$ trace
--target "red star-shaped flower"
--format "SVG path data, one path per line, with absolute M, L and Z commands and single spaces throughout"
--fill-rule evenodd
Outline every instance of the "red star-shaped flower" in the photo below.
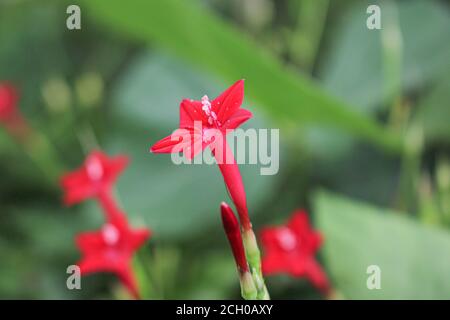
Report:
M 106 224 L 98 231 L 82 233 L 76 237 L 76 243 L 82 253 L 82 258 L 78 264 L 82 275 L 98 272 L 110 272 L 116 274 L 125 287 L 127 288 L 134 298 L 139 299 L 139 290 L 132 270 L 131 263 L 132 257 L 135 251 L 147 241 L 151 234 L 150 230 L 146 229 L 133 230 L 129 226 L 124 215 L 120 213 L 115 216 L 122 218 Z
M 93 197 L 109 197 L 110 191 L 118 176 L 125 168 L 129 161 L 128 157 L 124 156 L 109 157 L 100 151 L 93 151 L 87 158 L 82 167 L 63 176 L 61 180 L 61 185 L 64 191 L 64 203 L 67 205 L 72 205 Z
M 160 140 L 151 147 L 150 151 L 156 153 L 170 153 L 184 151 L 185 156 L 190 159 L 203 150 L 214 141 L 215 136 L 220 133 L 224 136 L 228 131 L 236 128 L 253 116 L 250 111 L 240 108 L 243 101 L 244 93 L 244 80 L 239 80 L 211 102 L 205 94 L 201 100 L 183 99 L 180 105 L 180 120 L 179 129 L 175 131 L 172 135 Z
M 5 83 L 0 83 L 0 122 L 6 122 L 10 120 L 17 112 L 17 108 L 18 96 L 16 89 L 11 84 Z
M 246 200 L 246 195 L 241 175 L 231 149 L 226 140 L 226 134 L 248 120 L 253 115 L 250 111 L 240 108 L 244 95 L 244 80 L 239 80 L 211 102 L 206 95 L 199 101 L 188 99 L 181 100 L 180 109 L 180 127 L 171 135 L 159 141 L 152 146 L 150 151 L 156 153 L 173 153 L 182 152 L 189 160 L 209 146 L 210 146 L 218 164 L 231 198 L 235 204 L 244 230 L 251 229 Z
M 267 275 L 282 273 L 287 273 L 294 277 L 307 277 L 315 287 L 325 294 L 329 291 L 330 286 L 326 275 L 317 261 L 314 256 L 322 242 L 322 238 L 320 234 L 312 229 L 309 223 L 307 213 L 301 210 L 297 210 L 293 215 L 289 222 L 284 226 L 264 228 L 261 232 L 261 238 L 263 249 L 265 254 L 262 261 L 262 265 L 263 273 Z

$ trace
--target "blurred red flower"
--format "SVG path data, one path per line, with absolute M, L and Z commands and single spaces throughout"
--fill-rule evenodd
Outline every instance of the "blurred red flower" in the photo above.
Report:
M 76 238 L 76 243 L 82 253 L 82 258 L 78 263 L 82 275 L 98 272 L 110 272 L 116 274 L 125 287 L 126 287 L 134 298 L 139 299 L 139 292 L 137 283 L 133 273 L 131 263 L 134 252 L 145 243 L 152 233 L 149 229 L 140 229 L 134 230 L 130 228 L 124 214 L 120 213 L 115 217 L 121 217 L 104 225 L 99 231 L 88 232 L 79 234 Z
M 0 83 L 0 122 L 6 122 L 10 120 L 17 112 L 18 94 L 14 86 L 8 83 Z
M 322 243 L 322 238 L 319 232 L 313 230 L 309 223 L 308 216 L 305 211 L 299 210 L 292 215 L 290 220 L 285 226 L 273 227 L 266 227 L 261 232 L 261 238 L 264 254 L 262 262 L 263 273 L 267 275 L 283 273 L 287 273 L 294 277 L 305 277 L 319 290 L 326 295 L 330 289 L 330 285 L 326 275 L 319 263 L 315 259 L 314 255 L 318 250 Z
M 64 191 L 64 203 L 67 205 L 72 205 L 90 198 L 99 198 L 100 202 L 104 205 L 107 213 L 112 210 L 107 208 L 114 205 L 110 197 L 111 189 L 118 176 L 126 167 L 129 161 L 128 157 L 122 155 L 114 157 L 109 157 L 101 151 L 93 151 L 87 158 L 82 167 L 63 176 L 61 180 L 61 185 Z

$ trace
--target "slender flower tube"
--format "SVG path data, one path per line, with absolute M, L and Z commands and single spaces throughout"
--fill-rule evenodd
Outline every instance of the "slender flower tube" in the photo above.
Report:
M 216 161 L 224 179 L 225 184 L 232 200 L 236 207 L 243 230 L 249 230 L 252 228 L 248 213 L 246 194 L 241 174 L 238 166 L 233 156 L 233 154 L 226 140 L 223 140 L 223 156 L 220 156 L 218 152 L 213 152 L 216 159 Z
M 112 196 L 110 192 L 101 191 L 98 196 L 98 200 L 102 209 L 105 214 L 107 221 L 111 222 L 119 220 L 124 219 L 124 214 L 119 208 L 115 200 Z

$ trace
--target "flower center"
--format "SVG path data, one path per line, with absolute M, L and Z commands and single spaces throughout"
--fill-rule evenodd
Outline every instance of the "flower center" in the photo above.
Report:
M 210 125 L 217 124 L 215 125 L 220 125 L 220 124 L 217 120 L 217 116 L 216 114 L 212 109 L 211 103 L 207 95 L 205 95 L 201 98 L 202 108 L 203 112 L 205 113 L 208 119 L 208 124 Z
M 116 245 L 119 239 L 119 232 L 115 226 L 111 224 L 106 224 L 102 229 L 102 235 L 104 240 L 107 245 L 111 246 Z
M 203 129 L 203 131 L 202 138 L 204 143 L 212 142 L 214 138 L 216 133 L 216 129 L 212 128 L 213 129 Z
M 283 228 L 278 234 L 278 238 L 280 245 L 284 250 L 289 251 L 293 250 L 297 246 L 298 242 L 293 232 L 288 228 Z
M 89 157 L 86 163 L 86 168 L 88 176 L 91 180 L 96 181 L 100 180 L 103 176 L 104 172 L 102 164 L 99 159 L 95 156 L 90 156 L 92 157 Z

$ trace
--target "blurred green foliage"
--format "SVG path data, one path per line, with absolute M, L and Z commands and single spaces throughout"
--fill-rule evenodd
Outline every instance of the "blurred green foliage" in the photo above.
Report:
M 449 112 L 450 22 L 449 1 L 381 1 L 383 30 L 368 31 L 365 24 L 367 1 L 290 0 L 132 1 L 38 1 L 0 1 L 0 79 L 14 82 L 21 91 L 20 108 L 32 125 L 49 143 L 25 150 L 0 129 L 0 298 L 120 298 L 124 296 L 111 275 L 96 275 L 83 278 L 81 292 L 66 289 L 66 268 L 79 258 L 73 239 L 76 233 L 99 228 L 103 218 L 94 202 L 68 209 L 60 204 L 60 191 L 56 180 L 49 180 L 47 173 L 79 167 L 88 149 L 100 147 L 111 154 L 126 153 L 133 159 L 120 181 L 116 192 L 133 225 L 147 225 L 155 235 L 134 260 L 144 298 L 239 298 L 239 289 L 233 261 L 220 225 L 219 203 L 228 198 L 216 166 L 174 166 L 168 156 L 149 155 L 148 147 L 177 127 L 179 101 L 186 97 L 215 96 L 236 79 L 246 78 L 246 107 L 256 114 L 245 126 L 281 129 L 280 172 L 275 176 L 260 176 L 258 166 L 241 166 L 251 214 L 256 230 L 264 225 L 284 222 L 295 208 L 308 207 L 325 239 L 322 262 L 338 292 L 345 298 L 448 298 L 450 290 L 448 286 L 450 205 Z M 277 276 L 267 279 L 273 298 L 320 298 L 306 281 Z M 65 26 L 66 6 L 78 2 L 82 11 L 82 31 L 68 31 Z M 366 267 L 374 263 L 382 268 L 382 290 L 366 290 Z M 328 189 L 345 197 L 316 192 L 317 188 Z M 55 147 L 51 156 L 43 148 Z
M 318 226 L 326 236 L 326 243 L 323 250 L 325 262 L 329 268 L 331 275 L 347 299 L 444 299 L 450 290 L 450 283 L 446 280 L 450 263 L 450 236 L 449 232 L 426 226 L 420 226 L 403 213 L 377 208 L 348 199 L 335 196 L 325 193 L 320 193 L 315 196 L 314 207 L 318 222 Z M 366 271 L 371 264 L 379 267 L 381 271 L 381 290 L 368 290 L 366 283 L 369 275 Z

